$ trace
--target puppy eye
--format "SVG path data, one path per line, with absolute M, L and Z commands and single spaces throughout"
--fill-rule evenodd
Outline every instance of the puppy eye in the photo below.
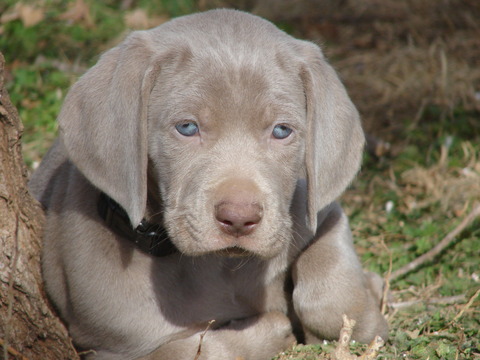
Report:
M 194 122 L 189 121 L 191 122 L 184 122 L 176 125 L 175 127 L 178 132 L 182 135 L 188 137 L 193 136 L 199 132 L 199 130 L 198 125 Z
M 272 132 L 273 137 L 277 139 L 284 139 L 288 137 L 293 131 L 292 129 L 284 125 L 280 125 L 282 124 L 275 126 Z

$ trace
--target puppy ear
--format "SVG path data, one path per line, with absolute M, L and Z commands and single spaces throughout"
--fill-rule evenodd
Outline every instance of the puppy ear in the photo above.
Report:
M 302 73 L 307 103 L 307 113 L 308 129 L 305 160 L 307 176 L 308 200 L 308 219 L 311 230 L 315 233 L 317 225 L 317 213 L 337 198 L 345 189 L 353 179 L 360 166 L 364 141 L 364 137 L 358 112 L 349 97 L 344 87 L 333 68 L 327 63 L 319 47 L 311 43 L 305 43 L 306 61 Z
M 158 71 L 158 62 L 154 61 L 154 55 L 147 32 L 134 32 L 121 44 L 104 54 L 95 66 L 90 69 L 70 90 L 65 100 L 58 119 L 60 130 L 69 158 L 90 182 L 121 205 L 129 215 L 132 225 L 136 226 L 141 220 L 145 212 L 147 193 L 147 108 L 149 96 Z

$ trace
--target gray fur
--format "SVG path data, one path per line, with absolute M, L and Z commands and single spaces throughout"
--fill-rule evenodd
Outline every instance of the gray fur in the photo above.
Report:
M 201 334 L 211 319 L 216 322 L 204 337 L 200 359 L 268 359 L 294 342 L 291 322 L 301 326 L 308 342 L 338 338 L 343 312 L 358 320 L 353 337 L 366 343 L 376 335 L 387 336 L 386 323 L 379 311 L 378 286 L 365 275 L 355 254 L 347 218 L 335 201 L 358 172 L 364 140 L 359 116 L 336 74 L 324 58 L 319 46 L 292 38 L 261 18 L 233 10 L 216 10 L 175 19 L 153 30 L 134 32 L 124 42 L 106 53 L 69 91 L 59 117 L 60 136 L 30 181 L 31 191 L 48 210 L 43 255 L 43 274 L 48 292 L 79 348 L 93 349 L 92 359 L 194 359 Z M 134 227 L 143 219 L 164 224 L 180 253 L 165 257 L 151 257 L 111 231 L 97 214 L 97 198 L 102 190 L 124 207 Z M 184 137 L 174 127 L 181 121 L 195 121 L 200 127 L 199 135 Z M 276 124 L 286 124 L 294 132 L 282 141 L 271 136 Z M 287 281 L 293 282 L 293 295 L 285 292 Z M 249 256 L 236 256 L 240 248 Z

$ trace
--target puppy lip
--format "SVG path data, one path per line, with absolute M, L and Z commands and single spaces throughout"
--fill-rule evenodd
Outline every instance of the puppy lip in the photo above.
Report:
M 231 246 L 233 247 L 222 248 L 224 249 L 216 250 L 214 253 L 220 256 L 225 257 L 249 257 L 254 256 L 256 255 L 252 252 L 243 248 L 236 246 Z

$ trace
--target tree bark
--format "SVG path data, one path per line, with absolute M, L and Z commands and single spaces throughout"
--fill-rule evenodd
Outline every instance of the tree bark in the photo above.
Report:
M 66 329 L 51 309 L 43 291 L 40 266 L 41 233 L 44 216 L 40 206 L 27 191 L 27 173 L 21 153 L 21 136 L 23 128 L 18 116 L 18 112 L 12 104 L 4 85 L 4 57 L 0 52 L 0 359 L 79 359 L 72 345 Z

